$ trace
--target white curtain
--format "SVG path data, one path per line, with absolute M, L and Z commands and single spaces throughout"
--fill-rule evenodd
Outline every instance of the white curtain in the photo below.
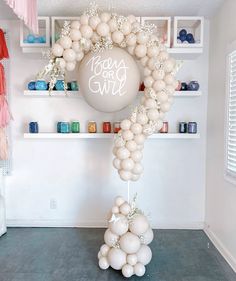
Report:
M 37 0 L 5 0 L 6 3 L 12 8 L 14 12 L 19 18 L 23 20 L 27 27 L 28 26 L 36 35 L 38 32 L 38 28 L 37 9 Z

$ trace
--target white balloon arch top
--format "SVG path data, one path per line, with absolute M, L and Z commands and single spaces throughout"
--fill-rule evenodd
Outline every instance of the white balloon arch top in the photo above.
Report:
M 121 122 L 121 129 L 114 141 L 113 153 L 115 157 L 113 163 L 119 174 L 121 179 L 125 181 L 137 181 L 144 170 L 141 162 L 143 155 L 142 151 L 146 137 L 162 129 L 164 115 L 170 108 L 173 101 L 173 95 L 178 83 L 175 77 L 177 66 L 175 60 L 170 57 L 160 39 L 154 33 L 156 27 L 152 24 L 141 25 L 133 15 L 125 16 L 107 12 L 100 12 L 95 6 L 91 6 L 77 21 L 65 22 L 60 38 L 53 46 L 51 50 L 49 63 L 37 77 L 50 76 L 49 90 L 52 90 L 58 77 L 65 76 L 66 71 L 74 71 L 77 62 L 80 62 L 79 79 L 82 93 L 89 104 L 98 110 L 108 112 L 117 111 L 131 103 L 137 94 L 140 81 L 137 68 L 129 57 L 130 55 L 141 63 L 145 88 L 141 103 L 135 108 L 130 117 Z M 118 48 L 128 51 L 127 56 L 122 56 Z M 65 90 L 68 88 L 64 82 Z M 95 69 L 96 64 L 100 65 Z M 101 71 L 101 64 L 104 70 Z

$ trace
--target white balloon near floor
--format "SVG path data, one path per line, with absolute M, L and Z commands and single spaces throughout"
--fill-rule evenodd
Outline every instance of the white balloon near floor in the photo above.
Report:
M 124 277 L 128 278 L 134 275 L 141 276 L 145 274 L 146 270 L 145 266 L 149 264 L 152 258 L 152 251 L 148 245 L 152 242 L 154 236 L 148 220 L 141 210 L 136 207 L 135 198 L 130 204 L 122 197 L 119 196 L 115 198 L 114 206 L 111 209 L 111 215 L 108 224 L 108 228 L 105 232 L 104 237 L 105 244 L 102 245 L 98 253 L 99 267 L 104 270 L 108 269 L 110 267 L 116 270 L 121 270 Z

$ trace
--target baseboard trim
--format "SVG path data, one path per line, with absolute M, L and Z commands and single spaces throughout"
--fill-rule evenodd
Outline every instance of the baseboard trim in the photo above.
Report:
M 210 227 L 205 226 L 204 229 L 204 231 L 213 244 L 224 258 L 229 265 L 230 265 L 234 272 L 236 272 L 236 260 L 231 254 L 229 250 L 225 247 L 221 241 L 213 231 L 208 228 Z
M 84 221 L 77 222 L 79 221 L 57 220 L 44 220 L 22 219 L 18 220 L 12 219 L 8 219 L 7 222 L 7 226 L 10 227 L 80 227 L 101 228 L 106 228 L 107 226 L 107 222 L 105 221 Z M 152 224 L 152 228 L 155 229 L 184 229 L 201 230 L 205 227 L 203 222 L 170 222 L 164 223 L 160 223 Z

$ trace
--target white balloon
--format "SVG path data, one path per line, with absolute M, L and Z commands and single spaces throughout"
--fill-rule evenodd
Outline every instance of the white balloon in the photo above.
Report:
M 119 212 L 119 207 L 117 206 L 113 206 L 111 211 L 112 211 L 113 214 L 118 214 Z
M 105 257 L 101 257 L 99 260 L 99 267 L 104 270 L 108 269 L 109 268 L 109 264 L 107 258 Z
M 76 54 L 74 50 L 70 49 L 66 49 L 65 51 L 64 49 L 63 55 L 63 59 L 64 57 L 65 61 L 70 62 L 74 62 L 76 58 Z
M 122 130 L 129 130 L 131 126 L 132 123 L 131 122 L 129 119 L 125 119 L 121 122 L 120 126 Z
M 113 32 L 117 30 L 118 29 L 116 20 L 114 19 L 110 19 L 112 20 L 109 20 L 108 24 L 111 32 Z
M 153 86 L 154 90 L 158 92 L 158 91 L 162 91 L 165 87 L 166 85 L 164 81 L 162 80 L 158 80 L 154 82 Z
M 154 236 L 153 231 L 151 228 L 147 228 L 149 229 L 143 234 L 142 235 L 142 244 L 148 245 L 149 244 L 153 241 Z
M 161 120 L 157 120 L 156 129 L 158 132 L 163 126 L 163 121 Z
M 112 150 L 113 155 L 116 156 L 116 155 L 118 148 L 117 146 L 116 148 L 116 142 L 115 145 Z
M 77 41 L 81 39 L 81 32 L 77 29 L 71 29 L 70 33 L 70 37 L 73 41 Z
M 100 247 L 100 251 L 102 255 L 103 256 L 107 256 L 108 252 L 109 252 L 110 248 L 108 245 L 104 244 Z
M 136 17 L 133 15 L 128 15 L 128 17 L 127 17 L 129 21 L 131 24 L 135 22 L 136 22 Z
M 91 39 L 92 43 L 96 44 L 100 39 L 100 36 L 94 31 L 92 36 Z
M 146 138 L 143 134 L 138 134 L 140 135 L 135 135 L 134 138 L 134 140 L 138 145 L 142 145 L 144 142 Z
M 118 195 L 115 199 L 115 203 L 119 208 L 125 201 L 125 199 L 123 197 L 119 196 Z
M 152 121 L 156 121 L 159 117 L 159 113 L 157 109 L 153 108 L 152 108 L 148 110 L 147 114 L 148 118 Z
M 122 160 L 126 159 L 130 157 L 130 152 L 127 148 L 123 147 L 120 147 L 117 151 L 117 158 L 121 160 Z
M 164 64 L 164 68 L 165 72 L 169 72 L 168 73 L 173 71 L 175 65 L 173 60 L 171 59 L 169 59 L 165 61 Z
M 160 107 L 161 111 L 164 112 L 168 112 L 169 111 L 171 106 L 170 103 L 166 102 L 160 105 Z
M 101 252 L 99 250 L 97 257 L 99 259 L 102 257 Z
M 122 131 L 122 138 L 126 141 L 132 140 L 134 136 L 134 135 L 131 130 L 126 130 Z
M 66 66 L 66 61 L 62 58 L 58 58 L 57 61 L 58 65 L 59 63 L 60 68 L 64 70 Z
M 143 71 L 144 76 L 147 77 L 151 75 L 152 73 L 152 71 L 147 67 L 145 67 Z M 154 77 L 153 76 L 153 78 L 154 78 Z
M 132 170 L 132 173 L 138 175 L 142 174 L 143 170 L 143 166 L 139 163 L 135 163 L 135 164 Z
M 168 99 L 168 95 L 163 91 L 161 91 L 157 93 L 156 96 L 157 101 L 161 103 L 161 104 L 167 101 Z
M 137 215 L 136 215 L 130 224 L 129 228 L 132 233 L 139 236 L 140 235 L 144 234 L 148 229 L 149 228 L 149 224 L 147 218 L 143 215 L 139 214 Z
M 130 254 L 132 255 L 127 255 L 127 263 L 133 266 L 137 263 L 138 259 L 137 260 L 137 255 L 135 254 Z
M 72 44 L 72 49 L 77 53 L 81 51 L 81 49 L 80 45 L 78 41 L 74 41 Z
M 150 247 L 146 245 L 142 245 L 137 253 L 138 262 L 143 263 L 141 264 L 146 265 L 151 262 L 152 257 L 152 253 Z
M 80 22 L 78 21 L 72 21 L 71 24 L 71 29 L 79 29 L 80 27 Z
M 160 61 L 164 61 L 168 59 L 169 57 L 169 56 L 168 52 L 164 51 L 161 51 L 158 56 L 158 58 Z
M 130 264 L 125 264 L 122 268 L 122 273 L 124 277 L 129 278 L 134 274 L 134 270 L 133 266 L 129 265 Z
M 124 170 L 119 170 L 119 173 L 120 177 L 123 181 L 127 181 L 131 180 L 132 176 L 132 173 L 128 171 Z
M 114 31 L 112 34 L 112 39 L 114 43 L 119 44 L 124 40 L 124 36 L 122 32 L 117 30 L 118 31 Z
M 114 233 L 111 232 L 110 229 L 107 229 L 104 234 L 104 240 L 107 245 L 111 247 L 112 247 L 117 243 L 119 236 Z
M 130 213 L 131 209 L 131 208 L 128 202 L 123 203 L 120 207 L 120 212 L 124 215 L 126 216 Z
M 93 33 L 93 29 L 88 25 L 81 25 L 80 30 L 82 37 L 86 39 L 90 39 L 92 37 Z
M 131 180 L 131 181 L 135 181 L 139 180 L 140 176 L 141 175 L 137 175 L 133 174 Z
M 141 161 L 143 156 L 141 151 L 139 150 L 135 150 L 137 151 L 131 152 L 131 158 L 134 160 L 132 161 L 139 162 Z
M 125 22 L 122 24 L 121 31 L 124 35 L 126 35 L 130 34 L 132 28 L 130 22 L 128 21 L 126 22 Z
M 84 14 L 80 16 L 80 23 L 83 25 L 88 25 L 89 19 L 90 18 L 86 15 Z
M 134 55 L 135 47 L 136 46 L 128 46 L 127 50 L 129 54 L 133 56 Z
M 116 270 L 121 270 L 121 269 L 126 263 L 126 253 L 124 253 L 121 249 L 113 248 L 109 251 L 108 256 L 108 261 L 111 267 Z
M 176 82 L 174 76 L 171 74 L 167 74 L 164 79 L 165 83 L 169 85 L 171 85 L 175 83 Z
M 165 75 L 165 71 L 161 69 L 157 69 L 159 70 L 154 70 L 152 73 L 152 77 L 156 80 L 160 80 L 164 79 Z
M 146 44 L 148 42 L 149 38 L 148 34 L 144 32 L 139 32 L 137 35 L 137 42 L 140 44 Z
M 137 115 L 136 122 L 142 125 L 144 125 L 148 122 L 148 118 L 146 114 L 142 113 L 138 113 Z
M 99 23 L 96 29 L 96 30 L 98 34 L 99 35 L 103 37 L 107 36 L 109 33 L 109 25 L 104 22 L 100 22 L 102 23 Z
M 131 128 L 130 128 L 133 133 L 133 134 L 137 135 L 142 133 L 142 125 L 139 124 L 139 123 L 135 123 L 131 125 Z
M 100 17 L 102 21 L 106 23 L 107 22 L 111 19 L 111 14 L 106 12 L 102 12 L 104 13 L 101 13 Z
M 121 249 L 126 253 L 128 254 L 132 254 L 136 253 L 139 249 L 141 244 L 139 237 L 130 232 L 127 232 L 121 237 L 119 242 L 120 244 Z
M 75 62 L 67 62 L 66 65 L 66 70 L 69 71 L 73 71 L 74 70 L 76 66 Z
M 154 45 L 155 46 L 148 47 L 147 54 L 149 57 L 156 57 L 159 53 L 159 48 L 158 47 Z
M 63 48 L 61 45 L 62 44 L 55 43 L 52 48 L 52 52 L 54 56 L 59 57 L 61 57 L 63 54 L 64 49 Z
M 144 56 L 146 57 L 141 58 L 140 63 L 141 61 L 141 64 L 145 67 L 149 59 L 148 56 Z
M 97 16 L 92 16 L 89 20 L 89 24 L 93 30 L 95 30 L 97 26 L 101 21 L 99 17 Z
M 77 61 L 81 61 L 83 59 L 84 55 L 85 54 L 81 51 L 82 52 L 78 52 L 76 55 L 76 59 Z
M 171 96 L 175 93 L 175 87 L 168 85 L 167 84 L 166 88 L 165 88 L 168 95 Z
M 155 82 L 152 76 L 147 76 L 146 78 L 145 76 L 144 83 L 145 87 L 150 88 L 151 88 L 154 82 Z
M 131 171 L 134 167 L 134 161 L 130 158 L 128 158 L 121 161 L 121 169 L 125 170 L 126 171 Z
M 117 158 L 114 158 L 113 162 L 113 166 L 117 169 L 119 169 L 117 170 L 121 169 L 121 160 Z
M 145 106 L 150 109 L 153 109 L 157 107 L 156 101 L 153 99 L 149 98 L 145 100 Z
M 137 145 L 135 141 L 133 140 L 129 140 L 131 141 L 127 141 L 125 146 L 126 146 L 127 149 L 131 152 L 136 150 L 137 149 Z
M 128 230 L 129 225 L 128 222 L 127 218 L 124 215 L 120 214 L 116 214 L 114 220 L 109 222 L 109 229 L 114 233 L 120 236 L 126 233 Z
M 127 45 L 130 46 L 134 46 L 136 43 L 136 35 L 133 33 L 129 33 L 131 34 L 127 35 L 126 40 Z
M 61 46 L 65 49 L 67 49 L 71 48 L 72 42 L 71 38 L 67 36 L 63 36 L 65 37 L 60 38 L 59 42 Z
M 146 270 L 144 265 L 140 263 L 137 263 L 134 267 L 134 273 L 138 276 L 140 277 L 144 275 Z
M 156 58 L 150 58 L 147 62 L 147 64 L 150 70 L 154 70 L 156 68 L 156 64 L 157 62 Z
M 135 49 L 135 55 L 139 58 L 145 57 L 147 52 L 147 47 L 145 45 L 141 44 L 139 45 L 137 45 Z

